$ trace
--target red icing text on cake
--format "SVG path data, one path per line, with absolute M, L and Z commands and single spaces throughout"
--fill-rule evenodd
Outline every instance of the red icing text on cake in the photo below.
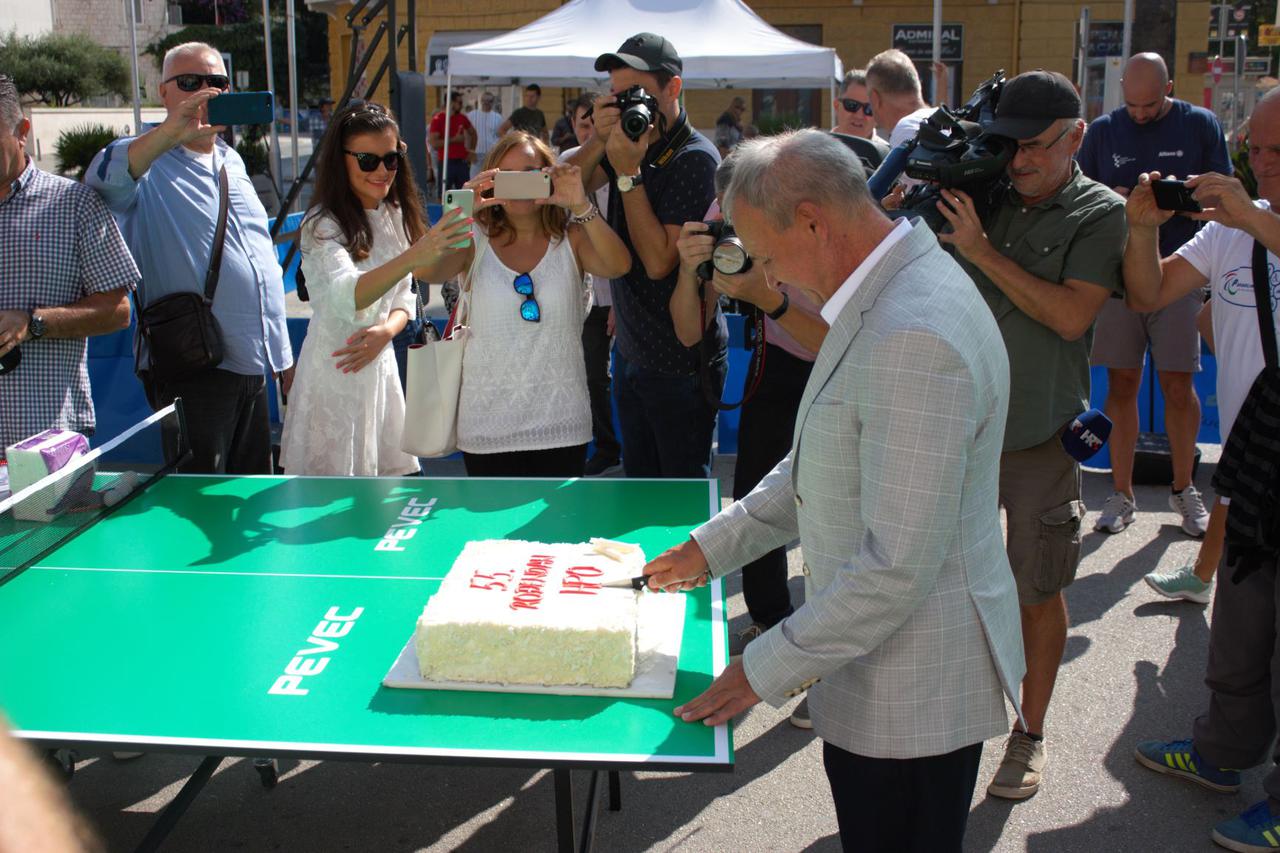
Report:
M 586 579 L 603 575 L 602 569 L 590 566 L 580 566 L 567 569 L 563 579 L 560 594 L 589 595 L 596 595 L 598 590 L 601 589 L 601 584 Z
M 509 606 L 513 610 L 526 609 L 537 610 L 542 599 L 543 589 L 547 575 L 552 566 L 553 558 L 549 556 L 539 555 L 534 555 L 528 561 L 520 579 L 516 586 L 512 601 Z

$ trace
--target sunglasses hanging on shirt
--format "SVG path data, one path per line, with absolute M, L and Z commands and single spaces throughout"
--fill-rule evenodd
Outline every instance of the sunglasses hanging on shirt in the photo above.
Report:
M 513 287 L 516 293 L 525 298 L 520 307 L 520 314 L 523 319 L 530 322 L 540 322 L 540 307 L 533 294 L 533 284 L 530 274 L 523 273 L 516 276 L 513 282 Z

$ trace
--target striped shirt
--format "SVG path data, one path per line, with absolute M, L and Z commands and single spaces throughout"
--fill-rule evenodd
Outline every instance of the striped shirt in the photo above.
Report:
M 29 163 L 12 185 L 9 193 L 0 203 L 0 310 L 30 310 L 73 304 L 91 295 L 135 286 L 140 274 L 110 214 L 98 195 L 82 184 L 44 172 Z M 6 447 L 49 428 L 69 429 L 88 434 L 94 431 L 95 419 L 86 360 L 86 338 L 42 338 L 21 343 L 22 361 L 15 370 L 0 376 L 0 458 Z
M 499 138 L 498 129 L 504 121 L 504 117 L 496 110 L 485 111 L 481 109 L 477 109 L 465 114 L 477 133 L 476 152 L 478 159 L 483 162 L 484 157 L 496 144 Z
M 225 164 L 229 180 L 229 206 L 223 258 L 212 310 L 223 335 L 224 357 L 219 369 L 249 377 L 284 371 L 293 361 L 286 325 L 282 271 L 268 230 L 267 215 L 238 154 L 218 138 L 212 154 L 202 155 L 178 145 L 155 159 L 145 174 L 135 182 L 128 169 L 128 149 L 132 137 L 114 141 L 98 154 L 86 172 L 85 182 L 100 193 L 114 215 L 143 275 L 139 295 L 144 305 L 175 292 L 202 292 L 212 249 L 219 208 L 218 170 Z M 141 364 L 150 364 L 144 351 Z

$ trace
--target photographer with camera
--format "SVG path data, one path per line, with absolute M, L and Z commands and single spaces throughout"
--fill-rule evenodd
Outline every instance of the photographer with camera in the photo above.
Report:
M 1112 293 L 1121 290 L 1120 267 L 1126 236 L 1124 201 L 1110 189 L 1084 176 L 1073 157 L 1085 134 L 1080 100 L 1070 81 L 1061 74 L 1036 69 L 1007 81 L 986 132 L 1018 143 L 1006 171 L 1011 184 L 982 219 L 975 211 L 973 198 L 961 190 L 943 189 L 937 208 L 954 230 L 938 237 L 955 248 L 961 266 L 975 282 L 998 322 L 1011 364 L 1011 392 L 998 491 L 1007 515 L 1007 550 L 1019 591 L 1027 671 L 1021 690 L 1025 727 L 1016 726 L 1007 742 L 1005 756 L 987 792 L 1000 798 L 1023 799 L 1037 792 L 1045 763 L 1044 722 L 1066 639 L 1067 613 L 1063 590 L 1073 581 L 1080 556 L 1082 516 L 1080 466 L 1059 441 L 1064 428 L 1090 404 L 1089 360 L 1095 319 Z
M 618 408 L 625 472 L 630 476 L 709 477 L 710 452 L 716 409 L 708 398 L 718 400 L 725 376 L 725 335 L 717 324 L 704 346 L 714 354 L 685 347 L 676 336 L 668 305 L 676 284 L 678 260 L 677 242 L 684 223 L 703 218 L 714 197 L 714 173 L 720 158 L 712 142 L 693 128 L 680 104 L 682 61 L 671 43 L 660 35 L 642 32 L 626 40 L 616 53 L 605 53 L 596 60 L 595 70 L 609 72 L 612 95 L 598 101 L 594 111 L 596 135 L 570 160 L 581 168 L 589 190 L 610 184 L 609 222 L 631 252 L 631 270 L 612 282 L 616 328 L 614 394 Z M 708 358 L 710 370 L 700 370 L 700 358 Z

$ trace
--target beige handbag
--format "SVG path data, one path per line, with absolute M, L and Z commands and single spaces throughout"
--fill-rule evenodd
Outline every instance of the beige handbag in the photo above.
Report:
M 406 397 L 406 412 L 401 447 L 404 452 L 421 457 L 444 457 L 456 452 L 458 410 L 462 380 L 464 352 L 472 330 L 468 327 L 472 279 L 487 245 L 487 240 L 478 229 L 474 229 L 473 238 L 475 249 L 473 261 L 460 290 L 459 297 L 444 338 L 438 341 L 411 345 L 407 354 Z

